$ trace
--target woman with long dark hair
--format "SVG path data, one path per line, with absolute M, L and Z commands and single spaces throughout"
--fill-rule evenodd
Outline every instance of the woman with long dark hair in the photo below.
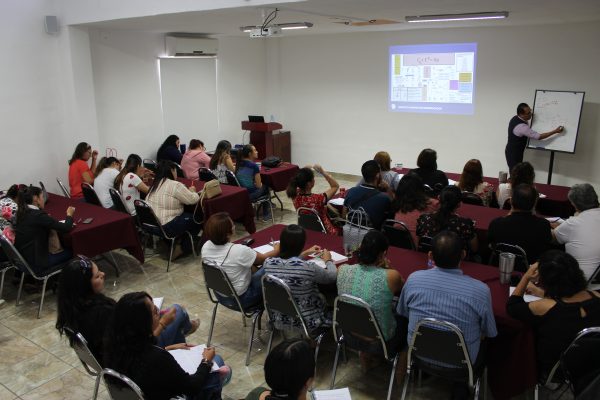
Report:
M 221 140 L 217 145 L 215 152 L 210 160 L 209 167 L 221 183 L 226 184 L 228 183 L 226 173 L 227 169 L 233 173 L 235 172 L 235 167 L 231 157 L 231 150 L 232 146 L 230 142 L 226 140 Z
M 69 163 L 69 178 L 70 194 L 71 198 L 79 199 L 83 199 L 83 193 L 81 187 L 82 183 L 93 184 L 94 181 L 98 151 L 92 149 L 88 143 L 84 142 L 80 142 L 76 147 L 72 156 L 68 163 Z M 88 166 L 88 160 L 92 158 L 91 166 Z
M 105 348 L 105 366 L 125 375 L 134 381 L 144 393 L 144 398 L 151 400 L 167 400 L 181 395 L 185 395 L 195 399 L 220 399 L 222 386 L 230 381 L 231 369 L 224 365 L 223 359 L 215 353 L 214 347 L 205 349 L 196 372 L 191 375 L 185 372 L 169 352 L 155 345 L 153 332 L 160 323 L 159 316 L 150 296 L 144 292 L 133 292 L 125 295 L 117 302 L 111 326 L 107 333 L 107 344 Z M 218 367 L 218 373 L 210 373 L 214 362 Z
M 339 235 L 340 228 L 336 227 L 331 221 L 328 214 L 328 202 L 336 193 L 339 188 L 337 181 L 319 165 L 315 164 L 312 168 L 308 166 L 300 169 L 294 178 L 290 182 L 286 190 L 287 196 L 293 200 L 294 207 L 297 209 L 301 207 L 311 208 L 317 211 L 328 234 Z M 312 169 L 325 178 L 330 187 L 326 191 L 321 194 L 312 193 L 315 183 L 315 177 Z
M 288 340 L 281 343 L 274 347 L 265 360 L 264 368 L 265 380 L 271 389 L 260 387 L 253 390 L 246 396 L 245 400 L 306 400 L 308 391 L 313 387 L 315 367 L 314 352 L 309 342 L 305 340 Z
M 480 161 L 476 159 L 470 159 L 465 165 L 459 180 L 456 184 L 462 191 L 472 192 L 481 198 L 485 206 L 489 206 L 492 199 L 492 195 L 494 191 L 494 187 L 483 180 L 483 174 L 482 165 Z
M 63 269 L 60 276 L 57 299 L 58 306 L 56 328 L 61 335 L 66 333 L 67 328 L 76 333 L 81 333 L 88 343 L 89 348 L 99 362 L 103 363 L 104 347 L 108 324 L 114 313 L 116 302 L 103 294 L 105 274 L 99 270 L 96 264 L 85 256 L 78 256 L 70 261 Z M 185 348 L 185 336 L 192 334 L 199 326 L 199 320 L 190 321 L 187 311 L 182 306 L 175 304 L 162 314 L 158 324 L 153 332 L 159 346 L 169 349 Z M 73 339 L 67 335 L 70 341 Z
M 157 163 L 163 160 L 170 161 L 180 164 L 183 156 L 179 148 L 180 146 L 180 141 L 178 136 L 174 135 L 169 135 L 161 145 L 157 152 Z
M 103 207 L 108 208 L 113 208 L 113 202 L 108 189 L 113 187 L 115 179 L 119 173 L 121 167 L 121 163 L 116 157 L 102 157 L 98 163 L 96 171 L 96 176 L 93 187 Z
M 115 179 L 113 187 L 120 192 L 125 205 L 130 214 L 135 215 L 134 201 L 140 198 L 140 193 L 148 194 L 149 188 L 144 182 L 143 179 L 148 176 L 154 175 L 151 171 L 143 167 L 142 160 L 140 156 L 136 154 L 130 154 L 127 159 L 125 165 Z
M 456 186 L 452 185 L 444 188 L 440 194 L 440 205 L 439 210 L 433 213 L 423 214 L 418 218 L 417 223 L 416 233 L 418 237 L 426 236 L 432 237 L 443 230 L 449 230 L 458 234 L 462 241 L 464 248 L 470 253 L 476 253 L 478 249 L 478 245 L 476 233 L 474 227 L 474 221 L 468 218 L 460 217 L 456 212 L 461 203 L 462 195 L 462 191 Z
M 179 237 L 187 231 L 191 233 L 194 238 L 198 235 L 202 226 L 194 222 L 192 213 L 184 211 L 184 205 L 192 205 L 197 203 L 200 199 L 193 185 L 188 188 L 182 183 L 176 180 L 177 173 L 175 164 L 170 161 L 160 161 L 158 166 L 153 183 L 148 193 L 146 200 L 153 209 L 158 219 L 166 233 L 170 236 Z M 183 243 L 176 245 L 173 255 L 173 260 L 185 252 L 190 253 L 195 243 L 189 243 L 189 240 L 183 240 Z
M 240 150 L 238 150 L 235 174 L 240 185 L 248 190 L 252 202 L 270 193 L 268 186 L 262 183 L 259 166 L 255 163 L 258 157 L 258 152 L 253 144 L 247 144 Z M 271 219 L 271 208 L 266 205 L 268 204 L 263 203 L 263 220 L 267 221 Z
M 437 169 L 437 152 L 432 149 L 429 148 L 422 150 L 417 159 L 417 166 L 418 168 L 411 170 L 422 178 L 424 184 L 428 185 L 435 193 L 439 193 L 440 190 L 448 185 L 448 179 L 445 173 Z
M 500 208 L 504 207 L 505 203 L 512 195 L 512 188 L 522 184 L 534 186 L 535 172 L 533 166 L 527 161 L 516 164 L 510 172 L 509 182 L 500 184 L 498 187 L 496 194 Z
M 69 232 L 73 227 L 73 218 L 75 207 L 67 207 L 65 221 L 59 222 L 44 211 L 45 200 L 41 188 L 30 186 L 20 190 L 18 194 L 18 207 L 15 231 L 15 246 L 34 271 L 41 273 L 70 259 L 72 254 L 70 250 L 58 248 L 58 242 L 53 250 L 49 248 L 49 239 L 52 229 L 58 233 Z

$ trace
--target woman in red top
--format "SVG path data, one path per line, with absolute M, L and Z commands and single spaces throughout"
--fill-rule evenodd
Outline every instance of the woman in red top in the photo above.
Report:
M 83 198 L 83 193 L 81 187 L 82 183 L 86 183 L 93 184 L 94 178 L 94 172 L 96 168 L 96 161 L 98 153 L 96 150 L 92 151 L 91 146 L 85 142 L 81 142 L 76 147 L 72 157 L 69 161 L 69 177 L 70 195 L 72 198 L 79 199 Z M 91 167 L 87 165 L 90 158 L 92 158 Z
M 327 203 L 335 194 L 339 188 L 337 181 L 326 172 L 323 169 L 320 165 L 316 164 L 313 166 L 308 166 L 300 169 L 296 176 L 291 180 L 286 191 L 287 196 L 293 200 L 294 207 L 297 209 L 301 207 L 312 208 L 316 210 L 319 215 L 328 234 L 339 235 L 339 228 L 333 225 L 327 213 Z M 331 187 L 322 194 L 315 194 L 311 192 L 315 184 L 313 169 L 318 173 L 323 176 Z

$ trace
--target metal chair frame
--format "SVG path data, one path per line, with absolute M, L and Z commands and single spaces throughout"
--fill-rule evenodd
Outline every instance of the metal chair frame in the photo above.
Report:
M 256 216 L 258 219 L 258 214 L 259 206 L 264 203 L 267 203 L 270 209 L 271 213 L 271 219 L 273 224 L 275 224 L 273 209 L 271 201 L 272 197 L 271 194 L 271 190 L 269 187 L 268 193 L 252 202 L 253 207 L 255 208 Z M 233 182 L 232 178 L 234 179 L 237 186 L 241 187 L 240 183 L 232 172 L 228 170 L 226 174 L 228 182 Z M 283 211 L 283 205 L 282 208 Z
M 600 273 L 600 264 L 599 264 L 594 271 L 590 277 L 587 281 L 588 286 L 592 284 L 596 279 Z M 1 296 L 1 292 L 0 290 L 0 294 Z
M 125 213 L 129 215 L 129 213 L 124 203 L 121 195 L 119 191 L 113 188 L 109 188 L 109 193 L 114 206 L 114 210 Z
M 462 193 L 461 200 L 463 203 L 468 204 L 480 206 L 484 206 L 484 202 L 482 198 L 480 196 L 473 192 L 467 191 L 463 191 Z
M 0 263 L 0 299 L 2 299 L 3 290 L 4 286 L 5 279 L 5 275 L 10 269 L 17 268 L 9 261 L 4 262 Z
M 169 272 L 171 262 L 174 249 L 175 241 L 176 237 L 167 235 L 162 225 L 161 225 L 152 208 L 147 202 L 138 199 L 134 201 L 134 206 L 136 210 L 136 217 L 139 222 L 139 226 L 147 233 L 152 236 L 157 236 L 170 241 L 170 251 L 167 266 L 167 272 Z M 153 223 L 142 221 L 141 216 L 144 211 L 148 211 L 153 219 Z M 196 257 L 195 247 L 192 234 L 188 231 L 184 232 L 187 234 L 192 244 L 192 249 L 194 257 Z M 146 245 L 146 241 L 144 241 L 143 252 L 145 252 Z M 156 229 L 161 233 L 156 233 L 155 229 Z
M 59 186 L 65 197 L 70 198 L 70 193 L 63 184 L 61 180 L 57 177 L 56 179 Z
M 374 339 L 379 341 L 382 347 L 384 356 L 387 361 L 392 362 L 392 368 L 387 396 L 387 400 L 391 400 L 392 391 L 394 383 L 396 371 L 400 353 L 391 354 L 386 343 L 376 318 L 370 306 L 362 299 L 358 297 L 346 294 L 343 294 L 336 297 L 334 303 L 333 329 L 334 337 L 336 344 L 336 350 L 330 385 L 330 389 L 334 389 L 335 380 L 341 347 L 345 342 L 344 333 L 337 330 L 344 328 L 338 319 L 339 308 L 338 304 L 342 302 L 350 304 L 355 307 L 359 307 L 365 310 L 369 314 L 368 321 L 363 322 L 366 324 L 371 324 L 376 333 Z
M 152 172 L 156 172 L 157 167 L 157 163 L 155 160 L 151 159 L 143 159 L 142 163 L 143 167 L 152 171 Z
M 493 263 L 496 258 L 499 258 L 499 254 L 503 252 L 508 252 L 514 254 L 516 258 L 520 258 L 524 264 L 526 270 L 529 266 L 529 264 L 525 250 L 521 246 L 500 242 L 492 245 L 492 250 L 488 264 L 490 265 L 494 265 Z
M 43 196 L 44 202 L 47 202 L 48 200 L 48 193 L 44 184 L 42 181 L 39 181 L 40 188 L 42 189 Z
M 420 236 L 418 244 L 417 251 L 422 252 L 427 252 L 431 251 L 432 247 L 432 237 L 428 236 Z
M 87 203 L 96 205 L 102 207 L 103 207 L 95 190 L 91 184 L 84 182 L 81 185 L 82 191 L 85 199 Z
M 383 222 L 381 230 L 388 239 L 390 246 L 409 249 L 410 250 L 417 250 L 415 245 L 411 234 L 408 228 L 404 222 L 397 220 L 392 219 L 388 219 Z M 397 235 L 400 234 L 405 236 L 403 240 L 407 241 L 409 247 L 403 246 L 398 246 L 394 239 L 396 239 L 391 235 Z
M 297 216 L 297 221 L 300 226 L 306 229 L 320 232 L 327 233 L 323 223 L 317 211 L 313 208 L 304 207 L 300 207 L 296 210 Z M 319 230 L 314 229 L 317 225 L 321 226 Z M 309 226 L 309 224 L 313 224 L 315 226 Z M 302 221 L 303 218 L 306 221 Z
M 114 386 L 113 388 L 114 383 L 107 380 L 107 376 L 118 381 L 123 387 L 118 390 L 125 388 L 128 390 L 130 394 L 136 395 L 138 400 L 144 400 L 144 395 L 142 391 L 136 383 L 126 376 L 108 368 L 102 370 L 101 376 L 104 381 L 110 396 L 114 400 L 120 400 L 121 398 L 113 392 Z
M 206 182 L 214 179 L 218 180 L 217 176 L 208 168 L 204 167 L 200 167 L 198 170 L 198 177 L 200 181 L 202 181 Z
M 21 272 L 21 277 L 17 295 L 16 304 L 18 306 L 20 302 L 24 280 L 26 274 L 31 275 L 36 280 L 43 281 L 42 293 L 38 310 L 37 317 L 39 319 L 41 315 L 41 311 L 43 306 L 47 283 L 48 279 L 62 272 L 62 266 L 58 266 L 46 275 L 38 275 L 33 271 L 28 263 L 10 241 L 0 232 L 0 243 L 6 256 L 14 267 Z
M 217 309 L 220 303 L 217 297 L 212 292 L 218 292 L 223 296 L 233 298 L 237 305 L 237 309 L 224 305 L 224 307 L 242 314 L 242 321 L 245 328 L 246 325 L 246 318 L 252 318 L 252 328 L 246 356 L 245 365 L 249 365 L 249 361 L 254 339 L 257 322 L 259 330 L 261 330 L 260 320 L 264 311 L 264 305 L 258 302 L 256 306 L 244 308 L 241 304 L 239 297 L 235 291 L 228 276 L 218 265 L 209 263 L 202 261 L 202 266 L 205 279 L 205 285 L 210 300 L 214 305 L 212 314 L 208 340 L 206 345 L 210 347 L 216 318 Z M 210 282 L 212 277 L 221 280 L 217 282 Z
M 65 327 L 65 331 L 69 337 L 72 347 L 87 373 L 91 376 L 95 377 L 95 385 L 92 400 L 96 400 L 102 373 L 102 367 L 90 350 L 87 342 L 81 333 L 76 333 L 69 328 Z

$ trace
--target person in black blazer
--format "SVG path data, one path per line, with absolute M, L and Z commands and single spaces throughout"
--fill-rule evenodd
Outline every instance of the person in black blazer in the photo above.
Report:
M 63 250 L 55 254 L 49 252 L 49 240 L 51 229 L 58 233 L 69 232 L 73 227 L 73 216 L 75 211 L 75 207 L 69 207 L 66 211 L 66 217 L 64 222 L 59 222 L 43 211 L 45 203 L 42 190 L 37 187 L 31 186 L 20 190 L 18 198 L 18 208 L 15 232 L 15 246 L 36 273 L 43 273 L 55 266 L 62 264 L 69 260 L 72 255 L 71 250 Z

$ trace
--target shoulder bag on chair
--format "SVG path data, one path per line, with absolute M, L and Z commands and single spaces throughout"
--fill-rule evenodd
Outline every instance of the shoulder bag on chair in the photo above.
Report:
M 219 181 L 214 179 L 205 183 L 204 187 L 200 193 L 200 199 L 199 201 L 202 208 L 204 208 L 203 200 L 210 199 L 215 197 L 221 194 L 222 192 Z
M 343 227 L 343 246 L 345 250 L 348 249 L 353 251 L 359 248 L 365 235 L 371 230 L 374 229 L 369 227 L 370 224 L 368 216 L 364 209 L 362 207 L 348 212 L 345 225 Z

